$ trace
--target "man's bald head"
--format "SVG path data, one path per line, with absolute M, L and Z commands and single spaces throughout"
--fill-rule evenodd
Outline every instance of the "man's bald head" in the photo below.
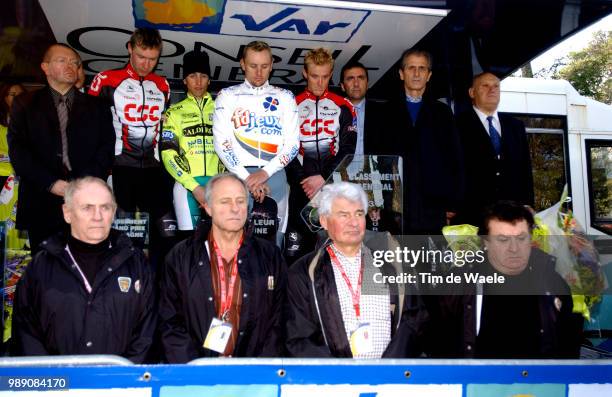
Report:
M 42 62 L 44 62 L 49 63 L 52 58 L 53 52 L 57 50 L 59 48 L 63 48 L 69 50 L 78 58 L 80 63 L 80 56 L 73 48 L 66 44 L 62 43 L 54 43 L 48 47 L 43 56 L 43 58 Z
M 496 111 L 500 101 L 500 79 L 492 73 L 488 72 L 484 72 L 475 76 L 474 77 L 470 88 L 468 92 L 474 106 L 487 115 L 491 115 Z

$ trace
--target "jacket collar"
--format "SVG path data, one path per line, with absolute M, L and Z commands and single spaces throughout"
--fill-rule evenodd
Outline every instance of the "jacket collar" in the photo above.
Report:
M 304 91 L 304 94 L 305 92 L 307 98 L 315 100 L 318 99 L 322 99 L 327 97 L 329 93 L 328 89 L 325 90 L 320 96 L 316 96 L 316 95 L 306 88 Z
M 111 230 L 110 235 L 110 246 L 108 259 L 105 265 L 110 269 L 109 273 L 120 267 L 123 263 L 135 253 L 135 249 L 129 237 L 123 233 L 115 230 Z M 42 250 L 66 263 L 69 263 L 68 258 L 65 252 L 65 248 L 67 243 L 67 235 L 60 233 L 46 239 L 42 243 Z
M 253 86 L 249 81 L 245 79 L 243 84 L 250 90 L 254 91 L 259 94 L 270 87 L 269 81 L 267 81 L 262 85 L 258 87 Z

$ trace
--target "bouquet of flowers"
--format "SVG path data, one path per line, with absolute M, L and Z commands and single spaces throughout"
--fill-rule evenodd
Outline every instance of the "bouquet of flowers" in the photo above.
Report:
M 569 285 L 572 292 L 574 303 L 574 312 L 582 313 L 585 318 L 590 319 L 590 308 L 601 299 L 600 295 L 607 286 L 607 282 L 601 267 L 599 255 L 594 246 L 587 236 L 570 209 L 564 209 L 563 205 L 570 200 L 567 196 L 567 185 L 564 190 L 560 201 L 551 207 L 536 214 L 536 231 L 539 224 L 540 230 L 534 236 L 534 240 L 539 248 L 556 257 L 556 269 Z

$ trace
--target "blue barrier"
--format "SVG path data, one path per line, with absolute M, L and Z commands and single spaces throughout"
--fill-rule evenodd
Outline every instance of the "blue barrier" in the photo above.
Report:
M 26 366 L 20 366 L 19 359 L 4 360 L 0 365 L 0 397 L 12 395 L 25 396 L 114 397 L 178 397 L 195 396 L 218 397 L 350 397 L 388 397 L 405 396 L 450 397 L 612 397 L 612 360 L 524 360 L 520 361 L 488 360 L 315 360 L 293 359 L 199 359 L 187 365 L 123 365 L 96 365 L 76 366 L 78 359 L 72 358 L 61 365 L 57 364 L 26 362 Z M 37 394 L 30 394 L 24 390 L 37 390 Z M 14 385 L 19 378 L 19 388 Z

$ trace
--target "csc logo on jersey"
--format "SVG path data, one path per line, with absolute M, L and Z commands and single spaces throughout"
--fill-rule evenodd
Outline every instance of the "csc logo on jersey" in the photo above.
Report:
M 317 119 L 309 120 L 311 119 L 305 119 L 300 126 L 300 131 L 302 135 L 307 136 L 318 135 L 322 133 L 325 133 L 331 136 L 335 136 L 335 131 L 334 120 L 332 119 L 327 120 Z
M 159 106 L 155 105 L 154 106 L 144 105 L 138 105 L 131 103 L 133 104 L 127 104 L 124 108 L 124 116 L 126 121 L 131 122 L 143 122 L 147 121 L 158 122 L 160 119 L 160 115 L 161 111 Z

